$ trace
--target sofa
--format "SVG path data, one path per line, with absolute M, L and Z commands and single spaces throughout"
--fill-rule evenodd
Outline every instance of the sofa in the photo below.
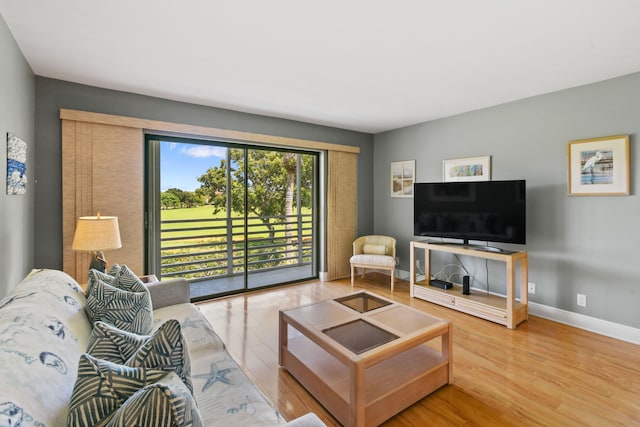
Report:
M 26 426 L 43 427 L 67 425 L 70 404 L 78 376 L 79 359 L 83 358 L 92 335 L 92 325 L 86 313 L 87 297 L 76 281 L 64 272 L 53 270 L 34 270 L 0 302 L 0 426 Z M 202 426 L 260 426 L 283 425 L 293 427 L 326 425 L 314 414 L 310 413 L 287 423 L 229 355 L 224 345 L 197 307 L 189 302 L 189 283 L 180 279 L 144 284 L 151 298 L 153 330 L 155 331 L 172 318 L 178 321 L 190 362 L 190 377 L 193 397 Z

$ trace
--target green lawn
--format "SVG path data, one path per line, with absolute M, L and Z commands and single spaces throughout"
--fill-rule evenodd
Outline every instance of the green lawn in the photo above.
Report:
M 201 219 L 204 221 L 199 221 L 175 224 L 164 224 L 161 229 L 179 229 L 201 227 L 221 227 L 213 230 L 195 230 L 163 232 L 163 237 L 184 237 L 201 236 L 205 234 L 212 236 L 226 235 L 226 213 L 222 211 L 215 215 L 213 213 L 214 207 L 207 205 L 193 208 L 165 209 L 161 210 L 161 220 L 196 220 Z M 251 232 L 256 234 L 252 234 L 252 238 L 268 237 L 268 230 L 258 218 L 250 217 L 248 223 Z M 236 215 L 233 221 L 234 229 L 234 233 L 243 233 L 243 221 L 240 216 Z M 275 226 L 277 233 L 284 231 L 284 225 Z M 305 230 L 304 235 L 311 234 L 311 230 Z M 302 212 L 309 213 L 308 208 Z
M 175 240 L 162 242 L 162 257 L 168 257 L 166 263 L 163 260 L 162 274 L 184 272 L 185 276 L 192 278 L 215 274 L 223 274 L 227 267 L 226 256 L 223 260 L 215 251 L 223 250 L 228 243 L 226 236 L 226 216 L 224 211 L 213 216 L 214 207 L 210 206 L 202 206 L 194 208 L 186 208 L 161 210 L 161 217 L 162 221 L 171 220 L 197 220 L 193 222 L 170 224 L 163 224 L 161 238 L 178 238 Z M 286 244 L 284 224 L 276 226 L 276 240 L 268 242 L 253 240 L 268 237 L 268 230 L 257 217 L 249 218 L 249 231 L 251 232 L 249 246 L 256 246 L 257 252 L 250 249 L 248 255 L 252 261 L 263 260 L 262 268 L 281 264 L 277 259 L 280 255 L 271 255 L 283 250 Z M 235 235 L 234 240 L 243 241 L 244 222 L 242 217 L 236 215 L 233 221 Z M 208 246 L 195 248 L 176 248 L 182 245 L 196 245 L 207 244 Z M 240 255 L 244 252 L 244 243 L 236 249 Z M 303 230 L 304 236 L 311 236 L 311 228 Z M 206 227 L 218 227 L 213 229 L 182 230 L 192 228 L 204 228 Z M 213 268 L 208 273 L 198 270 Z M 176 230 L 169 233 L 166 229 Z M 284 265 L 292 261 L 283 261 Z M 269 247 L 275 243 L 276 247 Z M 197 270 L 191 273 L 188 270 Z M 305 213 L 311 212 L 305 209 Z M 174 264 L 172 267 L 166 264 Z
M 173 220 L 196 219 L 224 218 L 224 212 L 221 212 L 214 216 L 213 213 L 215 207 L 208 205 L 191 208 L 165 209 L 161 210 L 161 220 Z

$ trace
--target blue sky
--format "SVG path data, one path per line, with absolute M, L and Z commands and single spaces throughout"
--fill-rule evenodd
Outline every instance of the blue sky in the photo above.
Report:
M 226 148 L 222 147 L 205 145 L 168 142 L 163 141 L 160 145 L 161 173 L 161 191 L 165 191 L 170 188 L 178 188 L 187 191 L 194 191 L 201 186 L 197 178 L 202 175 L 211 167 L 218 166 L 221 160 L 226 157 Z

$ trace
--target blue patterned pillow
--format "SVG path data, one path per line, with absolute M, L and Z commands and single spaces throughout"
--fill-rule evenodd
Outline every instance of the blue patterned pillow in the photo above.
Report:
M 91 291 L 92 287 L 96 285 L 97 281 L 99 280 L 117 287 L 125 289 L 129 289 L 134 284 L 143 282 L 125 265 L 114 264 L 107 272 L 102 272 L 94 269 L 90 269 L 88 274 L 87 293 Z
M 78 366 L 78 373 L 71 399 L 67 421 L 67 426 L 93 426 L 104 425 L 113 415 L 118 408 L 130 397 L 143 387 L 160 381 L 168 375 L 175 375 L 175 373 L 141 367 L 130 367 L 95 358 L 87 354 L 81 354 Z
M 90 337 L 87 349 L 87 353 L 97 358 L 132 367 L 143 367 L 175 372 L 183 381 L 186 387 L 192 392 L 190 357 L 179 322 L 173 318 L 165 322 L 150 336 L 136 334 L 121 330 L 103 322 L 96 322 Z
M 108 272 L 102 272 L 98 270 L 94 269 L 90 269 L 88 275 L 88 281 L 87 283 L 86 294 L 89 294 L 92 289 L 96 284 L 98 280 L 102 280 L 106 283 L 112 284 L 115 280 L 115 276 L 120 272 L 121 268 L 118 264 L 114 264 L 109 270 Z
M 146 386 L 127 399 L 124 403 L 115 413 L 107 425 L 109 427 L 127 427 L 134 426 L 157 427 L 171 426 L 190 427 L 205 426 L 196 407 L 196 403 L 191 393 L 174 373 L 170 373 L 159 382 Z
M 153 316 L 151 298 L 148 290 L 140 280 L 127 266 L 123 265 L 114 276 L 90 269 L 87 290 L 87 315 L 91 323 L 101 320 L 111 324 L 120 329 L 139 334 L 149 334 L 153 326 Z

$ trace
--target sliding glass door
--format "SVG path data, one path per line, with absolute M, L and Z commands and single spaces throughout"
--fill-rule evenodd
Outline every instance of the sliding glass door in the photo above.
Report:
M 185 277 L 191 282 L 192 299 L 202 299 L 317 277 L 318 268 L 317 239 L 317 154 L 219 142 L 147 136 L 148 177 L 147 194 L 148 237 L 147 248 L 149 269 L 162 278 Z

